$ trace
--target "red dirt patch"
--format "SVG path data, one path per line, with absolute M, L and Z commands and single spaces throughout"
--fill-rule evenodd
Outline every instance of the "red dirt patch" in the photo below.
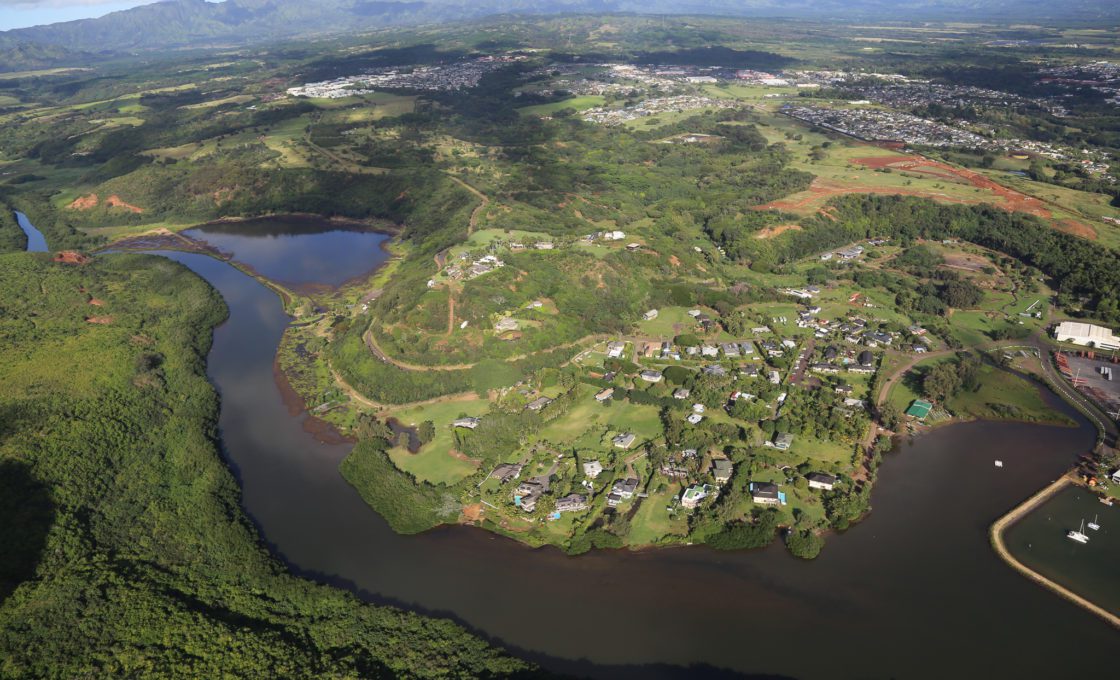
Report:
M 802 226 L 798 224 L 783 224 L 765 228 L 755 234 L 755 239 L 768 239 L 776 237 L 787 231 L 795 231 L 802 230 Z
M 74 199 L 67 207 L 68 209 L 83 210 L 91 209 L 97 206 L 99 202 L 97 194 L 90 194 L 90 195 Z
M 681 263 L 678 257 L 672 254 L 669 259 L 671 265 L 675 267 L 679 267 Z
M 144 209 L 128 203 L 123 200 L 117 195 L 114 194 L 109 196 L 104 203 L 109 207 L 114 208 L 122 208 L 134 213 L 143 213 Z
M 1070 219 L 1066 219 L 1056 222 L 1057 228 L 1061 231 L 1090 240 L 1097 240 L 1098 235 L 1095 229 L 1088 225 L 1078 221 Z
M 53 259 L 54 262 L 77 265 L 83 265 L 89 262 L 90 258 L 76 251 L 67 250 L 58 252 Z
M 114 317 L 108 316 L 92 316 L 85 319 L 86 322 L 92 324 L 107 325 L 112 323 Z
M 481 462 L 479 459 L 472 458 L 461 452 L 455 449 L 451 449 L 448 454 L 455 459 L 470 463 L 473 465 L 478 466 Z
M 105 301 L 95 298 L 91 298 L 88 302 L 89 305 L 100 307 L 105 305 Z
M 481 519 L 484 511 L 483 506 L 479 503 L 464 506 L 461 513 L 460 522 L 476 522 Z
M 1045 218 L 1051 217 L 1050 211 L 1045 208 L 1039 200 L 1004 186 L 980 173 L 962 168 L 958 168 L 916 155 L 910 158 L 882 157 L 856 158 L 854 162 L 872 168 L 889 168 L 901 171 L 907 171 L 932 175 L 942 179 L 965 182 L 973 186 L 993 193 L 1004 200 L 1002 207 L 1010 211 L 1023 212 Z

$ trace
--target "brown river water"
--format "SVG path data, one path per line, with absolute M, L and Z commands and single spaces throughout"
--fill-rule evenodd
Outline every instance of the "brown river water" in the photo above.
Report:
M 810 678 L 1063 678 L 1106 669 L 1120 634 L 1098 619 L 1022 578 L 990 549 L 987 532 L 992 521 L 1066 470 L 1095 441 L 1092 429 L 1078 417 L 1079 428 L 976 422 L 942 428 L 896 447 L 882 465 L 870 517 L 843 534 L 830 536 L 820 559 L 809 562 L 793 559 L 779 543 L 760 551 L 721 553 L 698 547 L 632 552 L 597 552 L 573 558 L 552 549 L 531 549 L 472 527 L 449 527 L 410 537 L 395 535 L 343 479 L 337 469 L 350 445 L 320 443 L 302 427 L 306 414 L 291 417 L 276 386 L 272 360 L 288 320 L 275 293 L 228 264 L 200 254 L 165 253 L 213 283 L 230 305 L 230 319 L 217 329 L 207 371 L 222 397 L 221 428 L 225 455 L 243 486 L 243 505 L 271 549 L 299 574 L 350 589 L 367 600 L 452 618 L 479 634 L 557 672 L 616 678 L 687 677 L 744 675 Z

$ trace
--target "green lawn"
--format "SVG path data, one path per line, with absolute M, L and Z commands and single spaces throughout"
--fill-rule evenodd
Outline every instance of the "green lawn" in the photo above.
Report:
M 433 440 L 422 447 L 419 453 L 412 454 L 402 447 L 397 447 L 390 451 L 390 457 L 397 467 L 410 473 L 422 480 L 434 483 L 449 484 L 456 482 L 472 473 L 476 467 L 471 463 L 451 455 L 455 440 L 451 423 L 461 415 L 482 416 L 489 408 L 489 402 L 483 400 L 444 402 L 395 412 L 394 416 L 403 424 L 411 426 L 430 419 L 435 425 L 436 434 Z
M 551 115 L 563 109 L 574 109 L 579 111 L 603 105 L 606 100 L 600 95 L 588 95 L 586 96 L 578 96 L 551 103 L 524 107 L 517 110 L 520 115 L 527 115 L 544 116 Z
M 1024 420 L 1034 422 L 1047 422 L 1073 425 L 1072 420 L 1046 405 L 1038 386 L 1009 372 L 985 365 L 981 370 L 978 389 L 974 391 L 962 391 L 950 398 L 945 406 L 958 416 L 997 420 L 1002 419 Z

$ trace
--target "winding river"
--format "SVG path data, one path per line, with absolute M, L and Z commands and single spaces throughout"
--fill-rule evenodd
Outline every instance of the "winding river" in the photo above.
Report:
M 230 319 L 216 330 L 207 371 L 222 397 L 221 430 L 225 455 L 243 485 L 243 504 L 271 548 L 298 573 L 350 589 L 367 599 L 454 618 L 481 634 L 553 670 L 605 677 L 693 677 L 730 670 L 746 674 L 795 677 L 1064 677 L 1099 671 L 1120 639 L 1106 623 L 1025 580 L 1000 561 L 988 544 L 987 529 L 994 519 L 1057 476 L 1094 443 L 1094 432 L 1079 416 L 1077 429 L 1016 424 L 970 423 L 943 428 L 898 447 L 884 462 L 873 498 L 874 513 L 843 535 L 831 536 L 820 558 L 810 563 L 794 559 L 778 544 L 756 552 L 718 553 L 699 547 L 640 552 L 610 551 L 570 558 L 553 549 L 533 550 L 473 528 L 449 527 L 407 538 L 394 534 L 341 477 L 337 468 L 350 446 L 322 444 L 304 429 L 306 414 L 290 417 L 274 380 L 274 353 L 288 320 L 275 293 L 229 264 L 198 254 L 163 252 L 208 280 L 229 303 Z
M 36 228 L 33 225 L 24 213 L 15 210 L 15 215 L 18 225 L 27 237 L 26 252 L 44 252 L 48 251 L 47 243 L 45 238 L 41 232 Z

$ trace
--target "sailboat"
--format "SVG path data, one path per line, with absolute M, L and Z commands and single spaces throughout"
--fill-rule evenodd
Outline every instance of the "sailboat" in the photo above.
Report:
M 1087 527 L 1092 530 L 1096 531 L 1100 529 L 1100 524 L 1099 526 L 1098 519 L 1099 515 L 1095 515 L 1094 520 L 1086 525 Z
M 1067 538 L 1080 543 L 1084 544 L 1089 541 L 1089 537 L 1084 533 L 1085 523 L 1083 519 L 1079 530 L 1070 530 L 1067 534 Z

